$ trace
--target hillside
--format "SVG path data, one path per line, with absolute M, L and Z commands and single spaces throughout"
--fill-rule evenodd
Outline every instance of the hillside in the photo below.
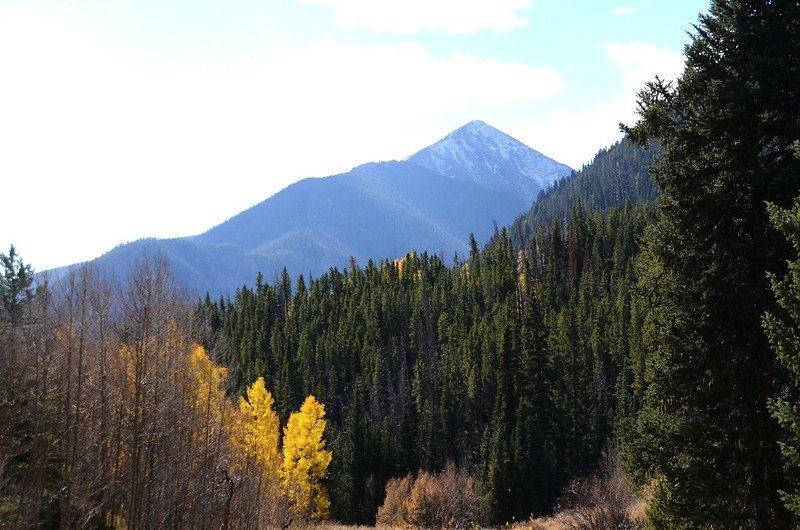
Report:
M 0 528 L 324 528 L 330 522 L 392 528 L 614 528 L 794 530 L 800 521 L 800 102 L 800 2 L 727 2 L 719 0 L 699 20 L 685 52 L 685 72 L 674 82 L 657 78 L 638 93 L 636 124 L 624 129 L 633 143 L 661 147 L 642 151 L 623 142 L 599 153 L 593 162 L 541 195 L 538 203 L 481 247 L 471 237 L 467 254 L 452 260 L 425 249 L 330 269 L 312 278 L 282 272 L 277 283 L 263 277 L 220 298 L 187 296 L 163 260 L 132 256 L 135 245 L 114 249 L 119 264 L 134 259 L 127 281 L 111 285 L 97 267 L 74 268 L 59 285 L 40 283 L 13 247 L 0 261 Z M 356 244 L 387 252 L 390 238 L 429 232 L 442 241 L 509 197 L 528 203 L 515 184 L 535 185 L 540 171 L 514 175 L 510 139 L 475 121 L 416 157 L 426 168 L 410 160 L 365 165 L 343 175 L 301 182 L 198 237 L 138 242 L 210 282 L 276 255 L 284 259 L 322 249 L 352 251 Z
M 421 249 L 451 257 L 455 251 L 462 255 L 467 249 L 467 236 L 473 230 L 483 241 L 490 235 L 494 221 L 501 225 L 510 222 L 515 213 L 526 209 L 525 201 L 509 192 L 484 187 L 473 182 L 448 179 L 439 174 L 406 162 L 385 162 L 362 165 L 347 173 L 323 179 L 306 179 L 287 188 L 274 196 L 201 235 L 193 239 L 196 243 L 216 245 L 229 244 L 241 249 L 248 255 L 259 256 L 267 261 L 266 277 L 286 266 L 294 274 L 318 275 L 332 266 L 344 267 L 352 256 L 360 263 L 384 257 L 398 257 L 413 249 Z
M 601 211 L 624 206 L 626 203 L 635 204 L 653 202 L 658 195 L 658 189 L 651 180 L 649 168 L 661 151 L 656 145 L 648 149 L 634 145 L 624 139 L 607 148 L 601 149 L 590 163 L 568 177 L 558 181 L 550 188 L 540 193 L 536 201 L 529 210 L 513 222 L 512 233 L 516 244 L 526 241 L 541 227 L 547 226 L 554 220 L 564 221 L 569 218 L 575 204 L 579 202 L 585 207 Z

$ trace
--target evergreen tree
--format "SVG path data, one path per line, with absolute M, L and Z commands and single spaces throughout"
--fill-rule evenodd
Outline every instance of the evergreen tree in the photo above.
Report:
M 515 430 L 513 434 L 514 464 L 512 489 L 514 501 L 513 512 L 520 521 L 533 514 L 545 513 L 552 508 L 550 504 L 558 493 L 558 485 L 555 479 L 554 444 L 553 428 L 556 421 L 548 384 L 553 378 L 548 361 L 545 332 L 538 293 L 531 278 L 532 274 L 528 261 L 524 260 L 520 268 L 524 271 L 520 279 L 523 289 L 522 322 L 520 332 L 520 358 L 517 372 L 518 398 Z
M 491 425 L 486 430 L 483 451 L 485 495 L 490 522 L 500 523 L 511 522 L 513 497 L 512 484 L 512 473 L 514 469 L 512 441 L 512 433 L 514 429 L 514 414 L 515 408 L 513 382 L 513 365 L 514 347 L 512 343 L 512 331 L 508 325 L 508 319 L 500 319 L 506 322 L 498 332 L 497 354 L 496 396 Z
M 18 255 L 13 244 L 7 254 L 0 253 L 0 264 L 2 268 L 0 279 L 0 322 L 4 320 L 13 325 L 18 324 L 22 314 L 22 307 L 33 297 L 33 271 L 31 267 L 23 262 Z
M 641 145 L 651 139 L 659 141 L 664 151 L 652 174 L 662 192 L 657 219 L 647 232 L 642 268 L 653 321 L 648 396 L 634 436 L 627 437 L 629 467 L 662 476 L 655 505 L 669 526 L 707 527 L 788 528 L 792 522 L 777 493 L 786 484 L 778 450 L 778 425 L 768 412 L 767 403 L 781 388 L 774 355 L 759 325 L 761 315 L 773 305 L 765 272 L 782 270 L 790 248 L 769 224 L 765 200 L 785 207 L 798 191 L 798 163 L 791 155 L 791 144 L 800 134 L 800 5 L 797 1 L 715 0 L 708 15 L 702 16 L 686 53 L 686 68 L 676 86 L 657 80 L 640 93 L 640 121 L 627 133 Z
M 789 264 L 789 271 L 785 278 L 779 280 L 771 274 L 773 290 L 776 296 L 781 312 L 774 311 L 765 315 L 763 323 L 771 344 L 780 362 L 789 370 L 791 391 L 771 403 L 771 412 L 788 434 L 781 446 L 784 459 L 791 472 L 791 480 L 787 489 L 781 492 L 785 504 L 796 516 L 800 515 L 800 479 L 797 474 L 800 469 L 800 409 L 798 391 L 800 391 L 800 259 L 796 259 Z M 792 243 L 796 251 L 800 251 L 800 197 L 797 197 L 793 209 L 786 210 L 770 206 L 770 216 L 774 223 L 787 237 Z

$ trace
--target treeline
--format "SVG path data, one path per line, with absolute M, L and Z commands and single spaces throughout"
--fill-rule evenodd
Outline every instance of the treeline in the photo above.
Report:
M 630 207 L 601 214 L 576 206 L 567 226 L 556 222 L 533 237 L 526 252 L 515 249 L 507 232 L 498 233 L 495 244 L 480 251 L 473 239 L 470 257 L 447 265 L 437 256 L 409 254 L 401 260 L 352 266 L 344 272 L 334 269 L 307 284 L 301 276 L 294 287 L 286 272 L 274 287 L 259 280 L 253 289 L 242 287 L 232 300 L 206 301 L 198 308 L 198 321 L 204 325 L 204 343 L 217 361 L 231 368 L 230 393 L 237 394 L 259 376 L 274 393 L 277 410 L 283 419 L 309 393 L 323 401 L 331 424 L 330 443 L 334 454 L 329 481 L 332 516 L 341 521 L 374 522 L 387 480 L 423 470 L 438 472 L 450 461 L 474 475 L 480 484 L 484 521 L 504 522 L 550 511 L 563 486 L 574 477 L 592 472 L 618 418 L 637 408 L 643 386 L 641 334 L 644 308 L 634 297 L 634 258 L 638 251 L 637 239 L 652 215 L 648 206 Z
M 194 303 L 178 292 L 164 263 L 146 257 L 133 269 L 126 288 L 113 287 L 87 266 L 72 272 L 52 290 L 45 282 L 34 288 L 32 271 L 12 250 L 0 256 L 0 427 L 0 526 L 19 528 L 257 528 L 286 525 L 293 519 L 326 518 L 329 504 L 322 480 L 332 457 L 324 445 L 324 408 L 310 396 L 285 423 L 281 454 L 279 425 L 269 394 L 259 379 L 250 386 L 238 406 L 226 395 L 227 369 L 214 364 L 195 340 Z

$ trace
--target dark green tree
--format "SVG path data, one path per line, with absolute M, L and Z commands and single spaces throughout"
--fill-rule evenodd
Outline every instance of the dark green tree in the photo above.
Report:
M 780 362 L 789 371 L 790 390 L 771 403 L 771 412 L 788 434 L 781 446 L 783 457 L 791 473 L 788 489 L 780 492 L 785 504 L 796 516 L 800 514 L 800 478 L 798 474 L 800 470 L 800 377 L 800 259 L 796 259 L 789 264 L 789 271 L 782 280 L 770 274 L 772 285 L 780 310 L 766 314 L 762 323 Z M 796 251 L 800 252 L 800 197 L 797 197 L 792 209 L 782 209 L 769 205 L 770 216 L 775 226 L 779 228 L 792 243 Z M 799 155 L 800 144 L 796 144 Z
M 514 426 L 515 397 L 513 383 L 515 348 L 513 341 L 513 332 L 509 325 L 509 314 L 501 315 L 498 323 L 496 352 L 497 358 L 496 385 L 496 396 L 491 425 L 486 428 L 483 452 L 484 474 L 483 480 L 486 498 L 486 504 L 490 521 L 496 523 L 510 522 L 512 518 L 513 498 L 512 485 L 512 474 L 514 467 L 512 441 Z
M 29 301 L 33 295 L 33 271 L 31 267 L 23 262 L 17 254 L 13 244 L 7 254 L 0 253 L 0 264 L 2 268 L 2 274 L 0 274 L 0 300 L 2 304 L 0 316 L 0 320 L 5 320 L 13 326 L 19 322 L 24 304 Z
M 671 527 L 789 528 L 792 521 L 779 496 L 786 483 L 778 449 L 779 429 L 766 404 L 778 394 L 781 383 L 775 357 L 760 326 L 761 315 L 774 304 L 765 272 L 783 270 L 791 248 L 769 222 L 765 200 L 786 207 L 800 187 L 798 163 L 791 155 L 791 144 L 800 134 L 800 2 L 787 0 L 761 1 L 715 0 L 708 15 L 702 16 L 686 52 L 686 68 L 676 86 L 657 80 L 640 93 L 640 121 L 626 132 L 641 145 L 653 139 L 659 141 L 664 151 L 652 174 L 661 191 L 656 222 L 648 229 L 642 265 L 643 283 L 652 306 L 653 333 L 650 337 L 649 388 L 635 433 L 626 440 L 629 467 L 641 473 L 657 473 L 662 480 L 656 501 L 662 523 Z
M 596 211 L 606 211 L 616 208 L 623 208 L 626 204 L 653 203 L 659 192 L 650 177 L 649 167 L 660 150 L 656 144 L 646 147 L 636 145 L 624 139 L 610 147 L 602 149 L 598 152 L 592 162 L 575 173 L 569 178 L 559 180 L 551 187 L 541 192 L 529 211 L 514 220 L 511 231 L 516 245 L 524 246 L 538 228 L 549 225 L 553 220 L 567 221 L 575 205 L 579 203 Z

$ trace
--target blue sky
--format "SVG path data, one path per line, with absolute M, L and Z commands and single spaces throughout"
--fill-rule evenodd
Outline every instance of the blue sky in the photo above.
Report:
M 415 0 L 62 1 L 56 2 L 0 0 L 0 174 L 6 199 L 0 209 L 0 250 L 12 244 L 38 270 L 90 259 L 121 243 L 143 237 L 172 237 L 200 233 L 302 178 L 335 174 L 364 162 L 404 158 L 474 118 L 484 120 L 549 156 L 577 168 L 620 137 L 617 123 L 635 120 L 635 93 L 654 75 L 675 79 L 682 69 L 682 52 L 699 14 L 708 10 L 707 0 L 633 0 L 614 2 L 591 0 Z

